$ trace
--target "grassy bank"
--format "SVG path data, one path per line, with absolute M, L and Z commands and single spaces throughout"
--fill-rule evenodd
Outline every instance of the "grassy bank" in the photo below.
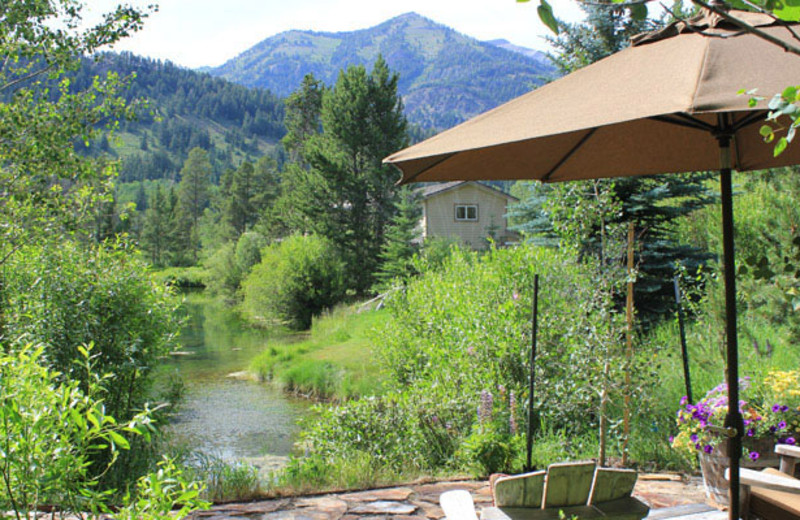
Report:
M 345 400 L 355 397 L 379 393 L 381 376 L 373 355 L 371 336 L 373 330 L 383 324 L 389 318 L 384 310 L 358 312 L 358 307 L 339 307 L 314 319 L 310 332 L 300 341 L 280 340 L 273 343 L 251 362 L 250 369 L 263 381 L 275 381 L 286 391 L 320 399 Z

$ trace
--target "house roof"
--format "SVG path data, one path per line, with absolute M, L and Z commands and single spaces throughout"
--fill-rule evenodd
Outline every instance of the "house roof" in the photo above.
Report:
M 482 189 L 487 190 L 496 194 L 507 198 L 511 200 L 517 201 L 517 198 L 502 191 L 492 186 L 472 181 L 452 181 L 424 186 L 421 190 L 423 198 L 426 199 L 454 189 L 458 189 L 467 185 L 473 185 Z

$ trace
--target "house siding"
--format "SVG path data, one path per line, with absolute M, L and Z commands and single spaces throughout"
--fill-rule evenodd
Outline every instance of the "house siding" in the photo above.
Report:
M 431 196 L 423 202 L 423 237 L 445 236 L 450 237 L 457 237 L 466 244 L 475 249 L 484 249 L 488 247 L 487 239 L 491 227 L 495 227 L 495 236 L 497 241 L 502 243 L 507 235 L 506 215 L 508 198 L 499 193 L 494 193 L 470 184 Z M 456 221 L 455 216 L 455 207 L 460 204 L 473 204 L 478 206 L 478 221 Z

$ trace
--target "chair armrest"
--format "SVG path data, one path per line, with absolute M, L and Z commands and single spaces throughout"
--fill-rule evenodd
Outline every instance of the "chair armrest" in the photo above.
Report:
M 441 506 L 446 516 L 447 520 L 479 520 L 475 508 L 474 502 L 470 493 L 465 490 L 452 490 L 441 494 L 439 500 Z
M 773 490 L 800 494 L 800 481 L 791 477 L 785 477 L 777 476 L 767 473 L 741 468 L 740 471 L 740 484 L 746 486 L 759 487 Z M 730 480 L 730 468 L 725 470 L 725 476 L 726 480 Z
M 799 447 L 783 444 L 778 444 L 775 448 L 775 453 L 780 455 L 780 471 L 789 475 L 795 476 L 795 466 L 799 458 L 800 460 L 800 449 Z

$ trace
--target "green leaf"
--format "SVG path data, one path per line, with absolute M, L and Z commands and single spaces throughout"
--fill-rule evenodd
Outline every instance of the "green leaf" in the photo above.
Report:
M 774 10 L 773 13 L 775 15 L 779 18 L 785 21 L 800 21 L 800 5 L 790 5 L 789 2 L 786 2 L 784 7 Z
M 114 431 L 108 431 L 108 435 L 114 443 L 124 449 L 130 449 L 130 445 L 128 441 L 123 436 L 118 433 Z
M 788 141 L 785 137 L 781 137 L 775 145 L 774 150 L 774 156 L 776 157 L 783 153 L 788 145 Z
M 791 86 L 787 87 L 786 87 L 782 93 L 782 96 L 786 101 L 791 102 L 796 98 L 797 94 L 797 87 Z
M 773 132 L 772 127 L 768 125 L 762 125 L 759 130 L 760 135 L 765 138 L 769 137 Z
M 647 18 L 648 14 L 648 9 L 646 4 L 641 3 L 637 3 L 630 6 L 630 15 L 632 19 L 637 20 L 643 20 Z
M 559 31 L 558 27 L 558 23 L 556 19 L 553 14 L 552 8 L 546 0 L 540 0 L 540 4 L 537 9 L 537 11 L 541 20 L 553 33 L 557 35 Z

